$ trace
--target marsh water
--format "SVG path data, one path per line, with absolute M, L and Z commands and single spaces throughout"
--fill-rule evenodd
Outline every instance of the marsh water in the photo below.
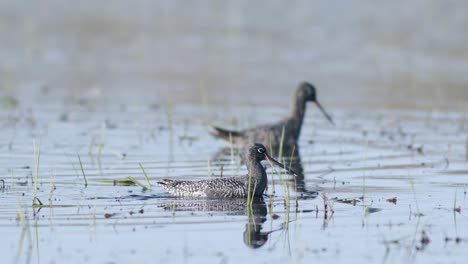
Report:
M 306 263 L 464 263 L 467 255 L 468 116 L 466 6 L 464 2 L 398 1 L 381 5 L 368 1 L 348 3 L 329 1 L 298 1 L 293 5 L 271 1 L 264 5 L 249 1 L 221 2 L 141 1 L 137 4 L 115 0 L 112 5 L 85 1 L 76 4 L 48 1 L 25 4 L 18 1 L 0 1 L 0 34 L 4 40 L 0 49 L 0 252 L 3 263 Z M 319 100 L 333 117 L 336 126 L 329 124 L 312 104 L 308 107 L 299 143 L 300 162 L 293 165 L 305 175 L 294 178 L 266 164 L 269 181 L 267 194 L 247 207 L 245 199 L 204 199 L 174 198 L 155 184 L 162 178 L 195 180 L 246 174 L 246 169 L 235 152 L 210 135 L 211 124 L 238 129 L 275 121 L 287 114 L 289 99 L 299 81 L 310 81 L 317 86 Z
M 219 107 L 201 107 L 189 104 L 171 105 L 121 106 L 79 105 L 42 106 L 6 110 L 1 115 L 2 131 L 1 172 L 2 176 L 0 229 L 3 235 L 1 242 L 2 255 L 9 261 L 40 263 L 81 262 L 102 263 L 136 261 L 150 263 L 163 261 L 225 263 L 242 260 L 259 262 L 298 261 L 360 261 L 381 262 L 458 262 L 466 256 L 467 223 L 465 215 L 468 165 L 466 161 L 466 115 L 454 112 L 380 111 L 372 112 L 333 110 L 336 126 L 330 126 L 314 107 L 309 107 L 300 142 L 301 163 L 306 177 L 298 180 L 268 168 L 269 180 L 267 195 L 248 209 L 244 200 L 175 199 L 154 184 L 159 179 L 197 179 L 245 174 L 246 170 L 236 156 L 216 154 L 226 145 L 212 138 L 204 121 L 208 115 L 217 124 L 232 126 L 232 120 L 215 113 L 221 111 Z M 236 107 L 234 118 L 240 127 L 271 121 L 269 117 L 285 111 L 280 107 L 261 107 L 262 115 L 257 115 L 259 106 Z M 124 186 L 115 181 L 131 177 L 148 186 L 140 163 L 149 177 L 152 188 L 145 190 L 138 185 Z M 38 173 L 37 196 L 44 205 L 32 207 L 36 169 Z M 83 172 L 88 183 L 86 187 Z

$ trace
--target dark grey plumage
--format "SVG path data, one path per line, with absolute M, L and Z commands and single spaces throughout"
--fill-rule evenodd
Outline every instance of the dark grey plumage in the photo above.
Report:
M 333 123 L 332 119 L 325 111 L 317 100 L 316 91 L 315 87 L 311 84 L 307 82 L 302 82 L 298 87 L 295 94 L 292 99 L 290 107 L 289 115 L 285 118 L 276 123 L 258 126 L 253 128 L 240 131 L 233 131 L 214 126 L 215 131 L 212 133 L 214 137 L 220 138 L 228 142 L 232 141 L 233 144 L 237 147 L 242 148 L 253 142 L 258 142 L 267 146 L 271 146 L 275 149 L 280 146 L 282 132 L 284 126 L 284 135 L 283 146 L 288 146 L 290 147 L 295 146 L 300 135 L 302 125 L 306 109 L 306 102 L 314 102 L 319 108 L 330 122 Z
M 248 195 L 248 191 L 251 190 L 252 194 L 257 197 L 262 196 L 267 186 L 268 181 L 265 169 L 261 164 L 261 160 L 267 160 L 272 163 L 274 163 L 294 174 L 289 168 L 278 162 L 269 156 L 265 147 L 261 144 L 254 144 L 249 146 L 246 154 L 248 174 L 244 176 L 219 178 L 194 181 L 185 181 L 165 179 L 157 183 L 167 191 L 177 196 L 190 197 L 232 198 L 247 197 Z

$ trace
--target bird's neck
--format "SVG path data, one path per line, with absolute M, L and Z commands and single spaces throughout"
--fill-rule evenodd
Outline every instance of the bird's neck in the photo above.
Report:
M 296 137 L 299 137 L 306 109 L 306 102 L 305 98 L 295 95 L 297 96 L 294 96 L 291 102 L 288 118 L 289 126 L 291 126 L 296 133 Z
M 255 160 L 253 161 L 248 161 L 247 168 L 248 166 L 248 179 L 247 183 L 250 184 L 250 190 L 255 194 L 253 195 L 258 196 L 262 195 L 267 185 L 268 180 L 267 179 L 267 175 L 265 170 L 261 163 Z

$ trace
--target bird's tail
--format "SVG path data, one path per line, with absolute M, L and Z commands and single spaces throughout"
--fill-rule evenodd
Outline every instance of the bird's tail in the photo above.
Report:
M 168 186 L 175 181 L 167 179 L 162 179 L 161 181 L 157 181 L 157 185 L 158 183 L 159 185 L 164 187 Z
M 240 136 L 241 133 L 237 131 L 227 130 L 216 126 L 212 126 L 215 131 L 211 132 L 211 133 L 214 137 L 219 138 L 224 140 L 229 141 L 232 139 Z M 231 136 L 231 139 L 230 138 Z

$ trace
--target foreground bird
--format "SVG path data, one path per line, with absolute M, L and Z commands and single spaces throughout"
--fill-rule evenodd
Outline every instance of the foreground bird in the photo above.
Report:
M 256 197 L 262 196 L 267 186 L 268 179 L 265 169 L 261 164 L 261 161 L 266 160 L 271 164 L 275 164 L 283 168 L 292 174 L 296 174 L 291 169 L 270 157 L 265 148 L 262 144 L 252 144 L 248 149 L 246 155 L 248 174 L 244 176 L 219 178 L 194 181 L 184 181 L 164 179 L 157 183 L 167 191 L 177 196 L 190 197 L 228 198 L 238 198 L 247 197 L 250 189 L 251 194 Z
M 315 103 L 325 116 L 329 122 L 333 124 L 332 118 L 327 113 L 318 101 L 315 87 L 311 84 L 307 82 L 302 82 L 298 87 L 292 101 L 290 108 L 289 115 L 285 118 L 274 124 L 263 125 L 249 129 L 238 131 L 233 131 L 214 126 L 215 131 L 212 133 L 215 137 L 220 138 L 228 142 L 232 143 L 235 147 L 242 148 L 253 142 L 258 142 L 276 149 L 281 145 L 282 132 L 284 127 L 283 145 L 291 148 L 295 146 L 299 137 L 306 109 L 306 103 L 311 102 Z

